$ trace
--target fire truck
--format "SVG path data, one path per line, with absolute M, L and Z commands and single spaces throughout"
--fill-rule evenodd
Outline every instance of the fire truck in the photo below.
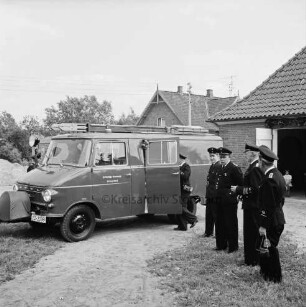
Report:
M 61 233 L 64 239 L 71 242 L 84 240 L 92 235 L 97 220 L 137 215 L 141 216 L 157 214 L 167 214 L 170 218 L 182 212 L 182 207 L 180 201 L 180 191 L 179 154 L 185 155 L 191 168 L 191 175 L 190 179 L 193 190 L 190 198 L 199 202 L 205 202 L 206 179 L 210 163 L 207 148 L 222 146 L 222 140 L 219 136 L 211 134 L 201 127 L 185 126 L 158 127 L 148 126 L 130 126 L 87 124 L 71 124 L 56 124 L 52 127 L 60 133 L 52 138 L 40 166 L 29 172 L 17 181 L 12 192 L 4 192 L 0 199 L 0 220 L 7 222 L 23 221 L 27 220 L 34 226 L 46 226 L 59 223 Z M 195 212 L 196 206 L 189 210 Z

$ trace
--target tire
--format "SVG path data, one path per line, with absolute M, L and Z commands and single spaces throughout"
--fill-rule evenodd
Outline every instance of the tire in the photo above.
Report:
M 69 210 L 64 217 L 60 225 L 60 230 L 63 237 L 66 241 L 71 242 L 75 242 L 85 240 L 93 233 L 95 226 L 95 215 L 92 209 L 85 205 L 77 205 Z

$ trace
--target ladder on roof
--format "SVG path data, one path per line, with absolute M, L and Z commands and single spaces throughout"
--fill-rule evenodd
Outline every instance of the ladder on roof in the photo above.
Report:
M 198 126 L 187 126 L 173 125 L 169 127 L 147 126 L 125 125 L 109 125 L 105 124 L 73 123 L 62 123 L 60 124 L 53 124 L 51 128 L 56 131 L 65 132 L 83 132 L 106 133 L 157 133 L 180 134 L 207 134 L 208 130 L 202 127 Z

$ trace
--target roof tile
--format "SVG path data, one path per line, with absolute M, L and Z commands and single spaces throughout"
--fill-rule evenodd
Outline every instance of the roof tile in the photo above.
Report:
M 222 121 L 253 118 L 264 118 L 276 116 L 301 115 L 306 115 L 306 46 L 304 48 L 266 80 L 256 88 L 247 96 L 233 104 L 231 107 L 221 110 L 208 119 L 212 121 Z

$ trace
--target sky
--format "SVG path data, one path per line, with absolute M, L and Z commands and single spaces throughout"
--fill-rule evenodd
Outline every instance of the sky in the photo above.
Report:
M 19 122 L 27 115 L 32 115 L 41 120 L 45 117 L 45 109 L 54 106 L 68 96 L 79 97 L 86 95 L 95 95 L 100 102 L 106 100 L 112 103 L 114 116 L 118 118 L 123 112 L 127 115 L 132 107 L 139 116 L 152 97 L 157 87 L 161 90 L 176 91 L 178 86 L 183 86 L 183 90 L 187 91 L 187 83 L 192 83 L 191 93 L 205 95 L 207 89 L 213 89 L 214 96 L 225 97 L 239 94 L 241 98 L 247 95 L 303 48 L 306 44 L 306 0 L 117 0 L 0 0 L 0 112 L 7 111 Z

